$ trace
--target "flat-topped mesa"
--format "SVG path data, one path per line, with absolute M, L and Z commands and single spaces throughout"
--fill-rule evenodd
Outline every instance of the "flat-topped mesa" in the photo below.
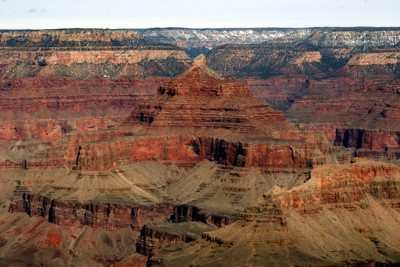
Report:
M 194 58 L 193 66 L 183 73 L 172 79 L 167 83 L 161 86 L 158 90 L 158 95 L 163 95 L 165 94 L 170 96 L 179 95 L 187 95 L 222 96 L 235 96 L 244 95 L 248 96 L 250 92 L 249 88 L 242 83 L 234 81 L 229 79 L 225 79 L 214 71 L 206 66 L 206 57 L 202 54 Z

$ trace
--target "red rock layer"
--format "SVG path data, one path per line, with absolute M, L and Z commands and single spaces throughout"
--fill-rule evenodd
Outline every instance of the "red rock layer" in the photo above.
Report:
M 134 129 L 135 134 L 130 138 L 92 143 L 83 146 L 78 163 L 79 168 L 86 170 L 92 170 L 109 168 L 117 163 L 157 159 L 175 163 L 192 164 L 204 159 L 214 160 L 222 164 L 233 166 L 253 167 L 304 168 L 310 165 L 313 152 L 318 150 L 317 154 L 328 150 L 327 144 L 323 141 L 302 131 L 286 121 L 282 112 L 273 110 L 267 105 L 249 96 L 249 91 L 247 87 L 240 83 L 224 79 L 205 66 L 204 56 L 196 59 L 193 67 L 186 72 L 159 88 L 156 96 L 132 111 L 131 115 L 123 129 Z
M 311 172 L 311 179 L 304 184 L 289 190 L 281 189 L 276 187 L 264 195 L 264 200 L 262 200 L 262 204 L 247 208 L 243 217 L 249 219 L 260 217 L 255 214 L 267 214 L 271 216 L 277 215 L 277 218 L 281 218 L 285 211 L 294 210 L 303 213 L 318 213 L 326 205 L 332 205 L 352 210 L 360 208 L 360 202 L 365 198 L 367 194 L 371 195 L 391 206 L 396 207 L 400 205 L 400 169 L 397 165 L 360 160 L 355 163 L 348 165 L 327 165 L 319 167 Z
M 373 158 L 379 158 L 384 157 L 390 159 L 400 159 L 400 131 L 391 130 L 369 129 L 339 128 L 336 132 L 336 138 L 334 144 L 336 146 L 343 146 L 347 148 L 357 148 L 356 154 L 358 157 Z
M 34 140 L 53 141 L 58 139 L 63 135 L 72 131 L 85 132 L 112 128 L 120 124 L 135 105 L 145 99 L 150 92 L 164 79 L 130 79 L 110 81 L 106 80 L 79 80 L 68 78 L 25 78 L 23 79 L 9 80 L 5 89 L 0 91 L 0 119 L 4 122 L 0 128 L 0 140 L 8 141 L 15 140 L 25 141 Z M 31 94 L 26 94 L 26 90 L 30 90 Z

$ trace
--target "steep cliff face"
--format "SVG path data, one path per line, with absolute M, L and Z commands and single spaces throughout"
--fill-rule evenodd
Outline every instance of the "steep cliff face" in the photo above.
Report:
M 390 160 L 396 160 L 400 158 L 400 135 L 399 131 L 384 130 L 378 129 L 367 129 L 341 128 L 337 130 L 334 145 L 339 146 L 343 146 L 349 148 L 356 148 L 356 154 L 358 157 L 375 158 L 386 158 Z
M 399 159 L 399 148 L 398 135 L 400 124 L 399 107 L 400 99 L 399 94 L 395 93 L 394 89 L 390 90 L 390 83 L 386 88 L 374 89 L 374 86 L 368 86 L 363 90 L 345 90 L 335 96 L 335 100 L 329 99 L 322 95 L 319 97 L 308 95 L 294 103 L 288 112 L 292 118 L 311 124 L 316 121 L 323 127 L 330 125 L 335 126 L 325 130 L 330 132 L 330 139 L 334 141 L 334 145 L 357 149 L 357 155 L 365 157 L 386 158 L 393 160 Z M 396 86 L 397 82 L 393 82 L 393 86 Z
M 198 208 L 194 206 L 183 205 L 179 205 L 174 207 L 174 211 L 171 217 L 171 221 L 176 223 L 187 222 L 201 222 L 205 224 L 211 225 L 215 225 L 221 227 L 229 224 L 233 222 L 238 219 L 238 215 L 231 215 L 233 214 L 228 215 L 218 214 L 219 215 L 213 214 L 207 214 L 206 215 L 207 211 L 202 211 Z
M 38 195 L 32 195 L 24 193 L 21 199 L 14 199 L 9 208 L 9 212 L 24 212 L 33 217 L 42 217 L 49 222 L 62 226 L 73 226 L 77 227 L 88 226 L 95 228 L 99 228 L 114 231 L 120 229 L 132 228 L 138 231 L 143 227 L 143 222 L 156 219 L 156 217 L 168 217 L 172 212 L 172 208 L 167 205 L 163 206 L 143 207 L 135 207 L 117 204 L 104 203 L 94 204 L 93 203 L 85 204 L 69 202 L 62 202 Z
M 82 146 L 77 164 L 77 169 L 92 171 L 109 169 L 122 163 L 146 161 L 155 159 L 176 164 L 183 166 L 193 166 L 202 160 L 207 159 L 227 166 L 242 167 L 279 168 L 306 168 L 312 166 L 313 153 L 322 154 L 317 144 L 312 144 L 308 146 L 306 142 L 302 141 L 289 142 L 279 141 L 261 143 L 249 141 L 243 143 L 239 142 L 232 142 L 217 138 L 201 137 L 196 138 L 188 136 L 184 137 L 156 137 L 140 138 L 128 137 L 118 140 L 104 140 L 100 142 L 87 143 Z M 322 148 L 326 152 L 327 146 L 323 143 Z

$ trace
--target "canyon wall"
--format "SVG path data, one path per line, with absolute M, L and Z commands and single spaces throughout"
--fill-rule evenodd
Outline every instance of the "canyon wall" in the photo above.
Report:
M 95 228 L 99 228 L 114 231 L 119 229 L 130 228 L 140 230 L 143 226 L 144 221 L 153 220 L 157 217 L 168 217 L 172 212 L 172 208 L 169 204 L 150 207 L 134 207 L 117 204 L 101 203 L 96 204 L 92 203 L 87 204 L 57 201 L 44 196 L 37 195 L 23 194 L 21 199 L 15 198 L 9 208 L 9 212 L 24 212 L 33 217 L 43 217 L 49 222 L 62 226 L 68 226 L 81 227 L 86 225 Z
M 77 163 L 77 168 L 83 170 L 105 170 L 123 163 L 135 162 L 156 159 L 184 166 L 192 166 L 201 160 L 208 159 L 227 166 L 249 167 L 272 168 L 305 168 L 311 165 L 312 153 L 317 147 L 309 146 L 302 142 L 286 144 L 287 143 L 277 141 L 273 143 L 252 143 L 230 142 L 222 139 L 201 137 L 195 138 L 188 136 L 181 136 L 179 137 L 143 138 L 126 138 L 115 141 L 113 140 L 105 140 L 101 142 L 88 143 L 82 146 Z
M 385 263 L 399 263 L 399 169 L 396 165 L 356 159 L 363 157 L 398 163 L 400 144 L 399 28 L 315 28 L 309 29 L 214 29 L 81 30 L 0 31 L 0 173 L 5 197 L 1 198 L 0 221 L 0 264 L 12 265 L 22 259 L 25 264 L 82 265 L 174 265 L 199 264 L 219 265 L 250 264 L 259 265 Z M 206 56 L 191 57 L 201 52 L 208 52 Z

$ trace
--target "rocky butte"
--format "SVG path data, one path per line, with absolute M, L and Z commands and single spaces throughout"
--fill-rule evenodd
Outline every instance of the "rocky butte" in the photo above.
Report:
M 400 262 L 400 185 L 397 76 L 398 31 L 394 29 L 315 29 L 245 32 L 253 41 L 263 34 L 265 43 L 246 45 L 236 38 L 235 45 L 225 45 L 192 59 L 170 38 L 170 44 L 157 42 L 157 29 L 142 32 L 147 38 L 128 30 L 3 31 L 0 38 L 1 83 L 0 178 L 0 266 L 163 266 L 370 265 L 394 265 Z M 210 44 L 218 45 L 219 31 L 206 31 Z M 159 30 L 161 34 L 170 34 L 179 41 L 179 30 Z M 192 39 L 181 47 L 194 46 Z M 187 30 L 184 34 L 202 32 Z M 241 33 L 229 32 L 230 36 Z

